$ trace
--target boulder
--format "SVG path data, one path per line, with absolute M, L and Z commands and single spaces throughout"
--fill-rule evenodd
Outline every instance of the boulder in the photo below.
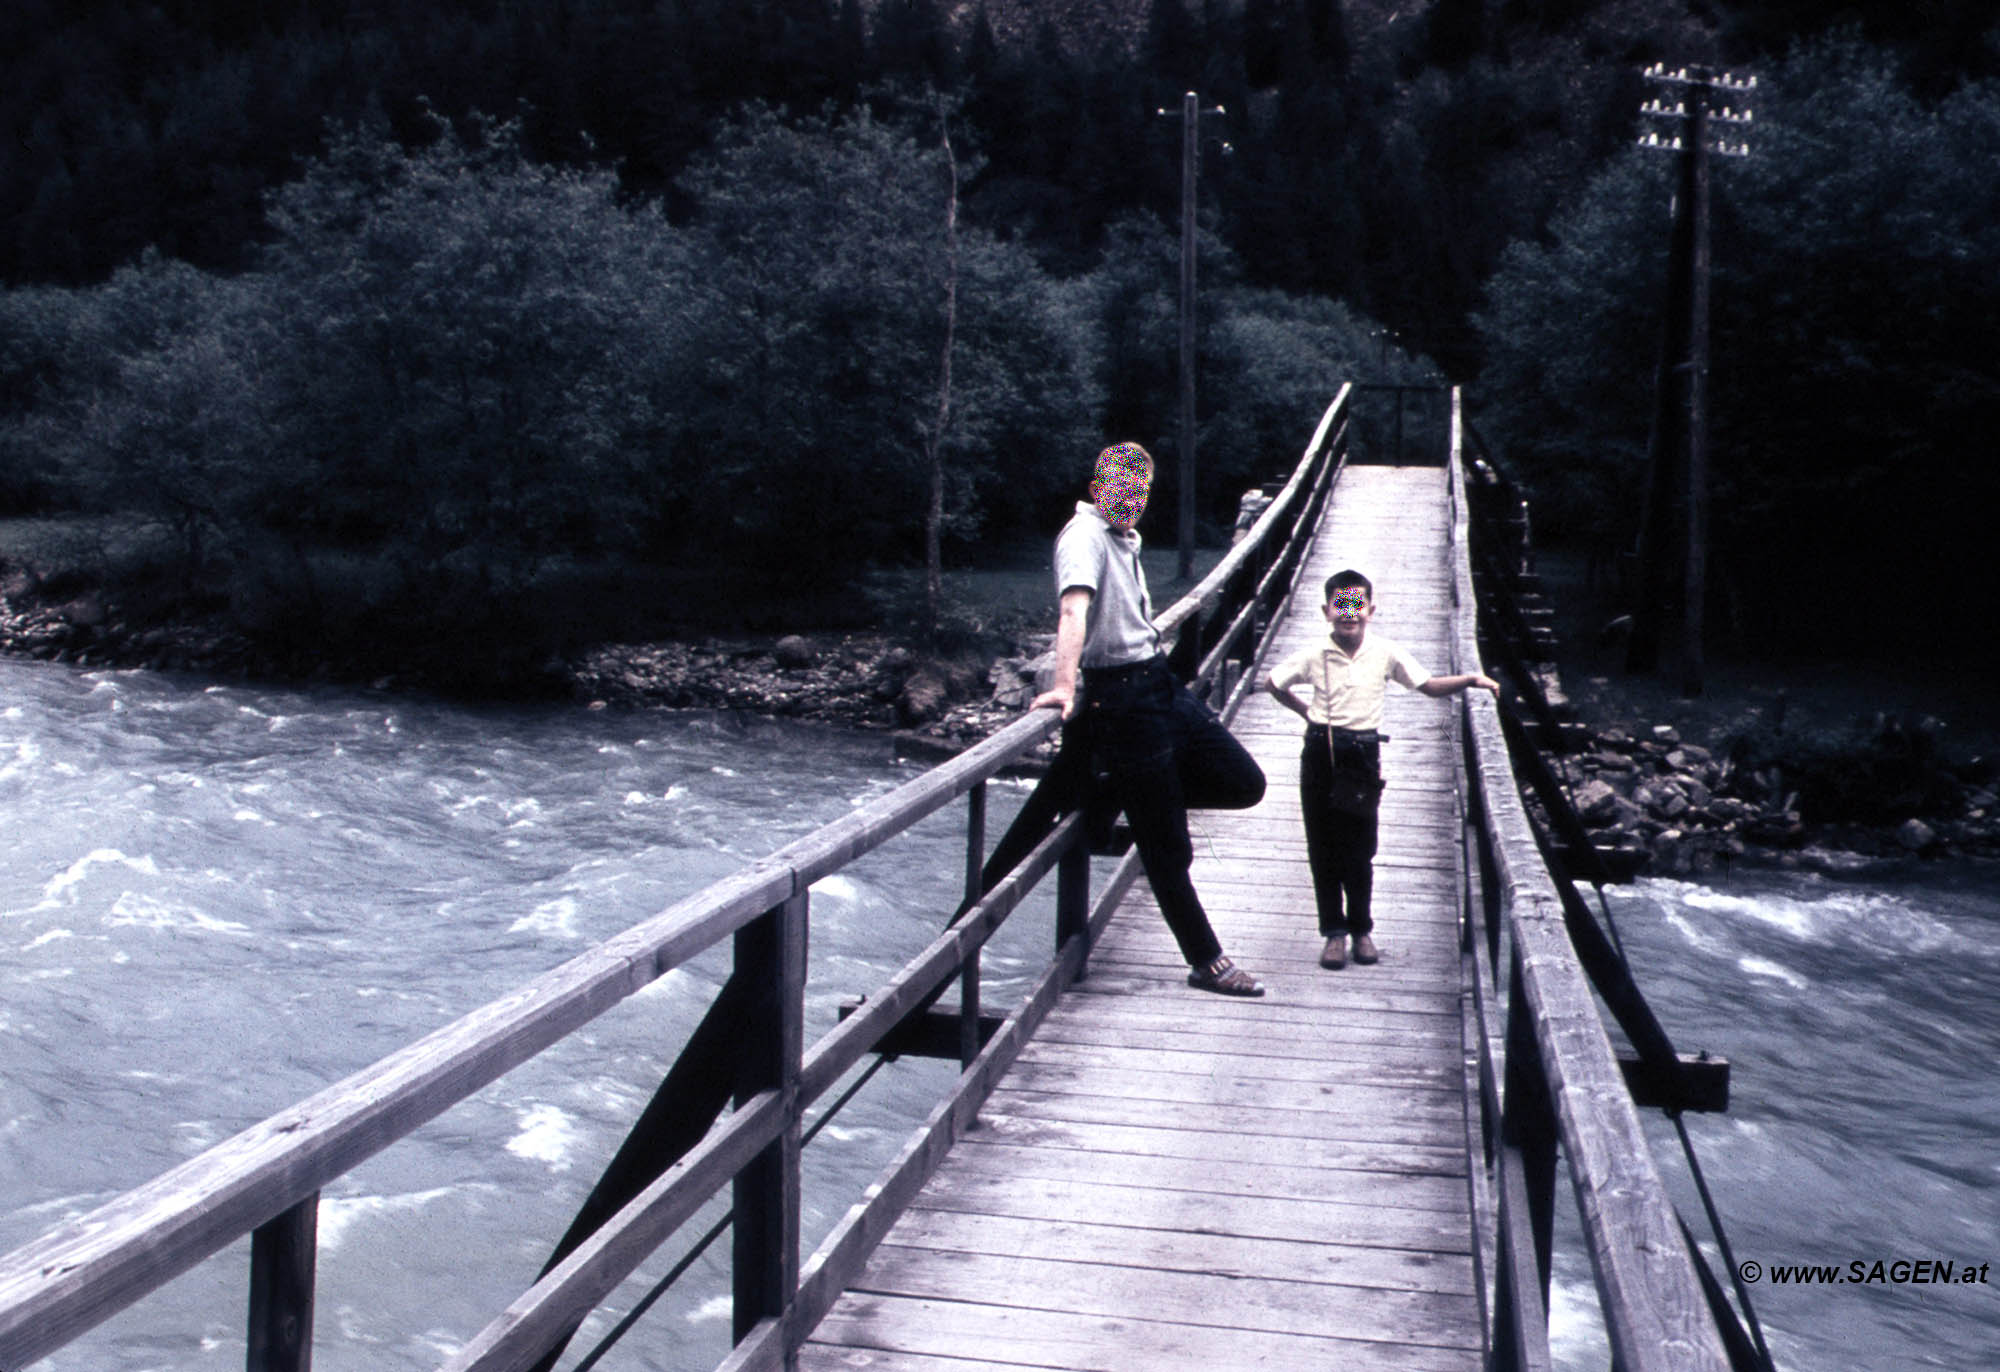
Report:
M 912 726 L 928 722 L 940 716 L 948 703 L 949 693 L 943 677 L 933 668 L 926 666 L 912 672 L 895 698 L 896 714 L 904 726 Z
M 1664 779 L 1649 781 L 1643 784 L 1634 792 L 1633 800 L 1658 818 L 1672 820 L 1686 813 L 1690 807 L 1688 798 L 1677 788 Z
M 991 699 L 995 704 L 1014 710 L 1026 709 L 1036 695 L 1034 678 L 1023 671 L 1023 664 L 1017 659 L 1000 658 L 993 662 L 988 671 L 988 679 L 992 687 Z
M 804 637 L 795 634 L 782 637 L 773 645 L 772 654 L 778 666 L 787 669 L 803 669 L 813 665 L 815 656 L 812 646 Z
M 93 591 L 71 600 L 61 607 L 61 613 L 71 624 L 83 628 L 98 628 L 105 624 L 108 617 L 108 611 L 102 597 Z
M 1591 779 L 1576 790 L 1574 797 L 1574 804 L 1579 816 L 1587 826 L 1605 827 L 1617 818 L 1618 795 L 1608 783 L 1598 779 Z
M 1911 852 L 1920 852 L 1937 844 L 1937 834 L 1920 819 L 1911 818 L 1897 829 L 1895 836 L 1898 845 Z

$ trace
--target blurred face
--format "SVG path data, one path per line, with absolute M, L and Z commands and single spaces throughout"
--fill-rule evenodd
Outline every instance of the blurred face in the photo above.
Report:
M 1368 622 L 1372 617 L 1374 606 L 1368 592 L 1359 587 L 1342 587 L 1335 590 L 1324 606 L 1324 614 L 1332 626 L 1335 640 L 1345 647 L 1357 646 L 1363 639 Z
M 1092 501 L 1101 517 L 1116 530 L 1124 531 L 1133 529 L 1145 508 L 1152 478 L 1151 463 L 1142 449 L 1132 444 L 1122 444 L 1106 450 L 1099 457 L 1090 490 Z

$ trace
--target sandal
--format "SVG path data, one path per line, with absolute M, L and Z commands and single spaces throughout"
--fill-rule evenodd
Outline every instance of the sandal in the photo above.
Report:
M 1253 977 L 1239 968 L 1225 955 L 1206 966 L 1191 969 L 1187 978 L 1189 986 L 1225 995 L 1247 997 L 1262 997 L 1266 989 Z

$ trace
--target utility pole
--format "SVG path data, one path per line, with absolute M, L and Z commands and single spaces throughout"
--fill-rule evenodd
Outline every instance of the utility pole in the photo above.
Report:
M 1652 131 L 1639 140 L 1642 146 L 1679 153 L 1680 168 L 1669 269 L 1668 307 L 1656 380 L 1656 408 L 1648 454 L 1648 477 L 1636 557 L 1634 622 L 1625 665 L 1628 672 L 1651 671 L 1657 666 L 1661 625 L 1671 572 L 1668 554 L 1676 473 L 1682 477 L 1682 695 L 1693 697 L 1703 691 L 1708 507 L 1708 422 L 1710 219 L 1709 157 L 1748 155 L 1747 143 L 1711 142 L 1711 124 L 1742 125 L 1752 121 L 1752 112 L 1711 108 L 1714 92 L 1746 92 L 1755 88 L 1755 76 L 1742 80 L 1696 67 L 1670 71 L 1658 63 L 1643 75 L 1675 92 L 1672 106 L 1657 95 L 1640 111 L 1650 117 L 1677 120 L 1680 130 L 1665 139 Z
M 1178 520 L 1179 524 L 1178 578 L 1184 582 L 1192 578 L 1195 518 L 1195 347 L 1196 209 L 1199 156 L 1199 119 L 1202 114 L 1226 114 L 1223 106 L 1201 109 L 1196 91 L 1185 92 L 1179 113 L 1183 124 L 1182 141 L 1181 251 L 1179 297 L 1180 445 Z M 1163 108 L 1155 111 L 1159 117 L 1175 113 Z

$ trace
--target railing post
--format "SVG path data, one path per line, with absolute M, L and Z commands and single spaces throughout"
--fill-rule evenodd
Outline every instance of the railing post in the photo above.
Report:
M 316 1192 L 252 1231 L 248 1335 L 246 1372 L 310 1372 L 316 1263 L 316 1224 L 318 1197 Z
M 1497 1369 L 1546 1366 L 1548 1297 L 1550 1286 L 1557 1145 L 1556 1122 L 1543 1071 L 1517 950 L 1512 961 L 1507 1004 L 1507 1057 L 1502 1106 L 1499 1193 L 1501 1215 L 1494 1350 Z M 1534 1266 L 1532 1280 L 1525 1269 Z
M 736 1101 L 739 1108 L 762 1091 L 777 1089 L 784 1099 L 787 1121 L 785 1132 L 737 1175 L 733 1185 L 733 1340 L 740 1342 L 765 1318 L 781 1317 L 796 1293 L 799 1270 L 801 1110 L 798 1099 L 803 1039 L 803 996 L 807 943 L 808 893 L 803 890 L 737 931 L 734 946 L 737 973 L 748 985 L 751 1008 L 743 1019 Z
M 1071 844 L 1058 861 L 1057 882 L 1056 947 L 1059 954 L 1073 936 L 1088 939 L 1089 873 L 1089 846 L 1079 839 Z M 1087 962 L 1078 966 L 1076 980 L 1081 981 L 1087 973 Z
M 962 1068 L 969 1067 L 980 1051 L 981 979 L 981 947 L 972 950 L 962 966 L 960 976 L 959 1054 Z M 968 828 L 965 885 L 965 900 L 976 901 L 981 893 L 986 803 L 986 782 L 980 781 L 968 793 Z

